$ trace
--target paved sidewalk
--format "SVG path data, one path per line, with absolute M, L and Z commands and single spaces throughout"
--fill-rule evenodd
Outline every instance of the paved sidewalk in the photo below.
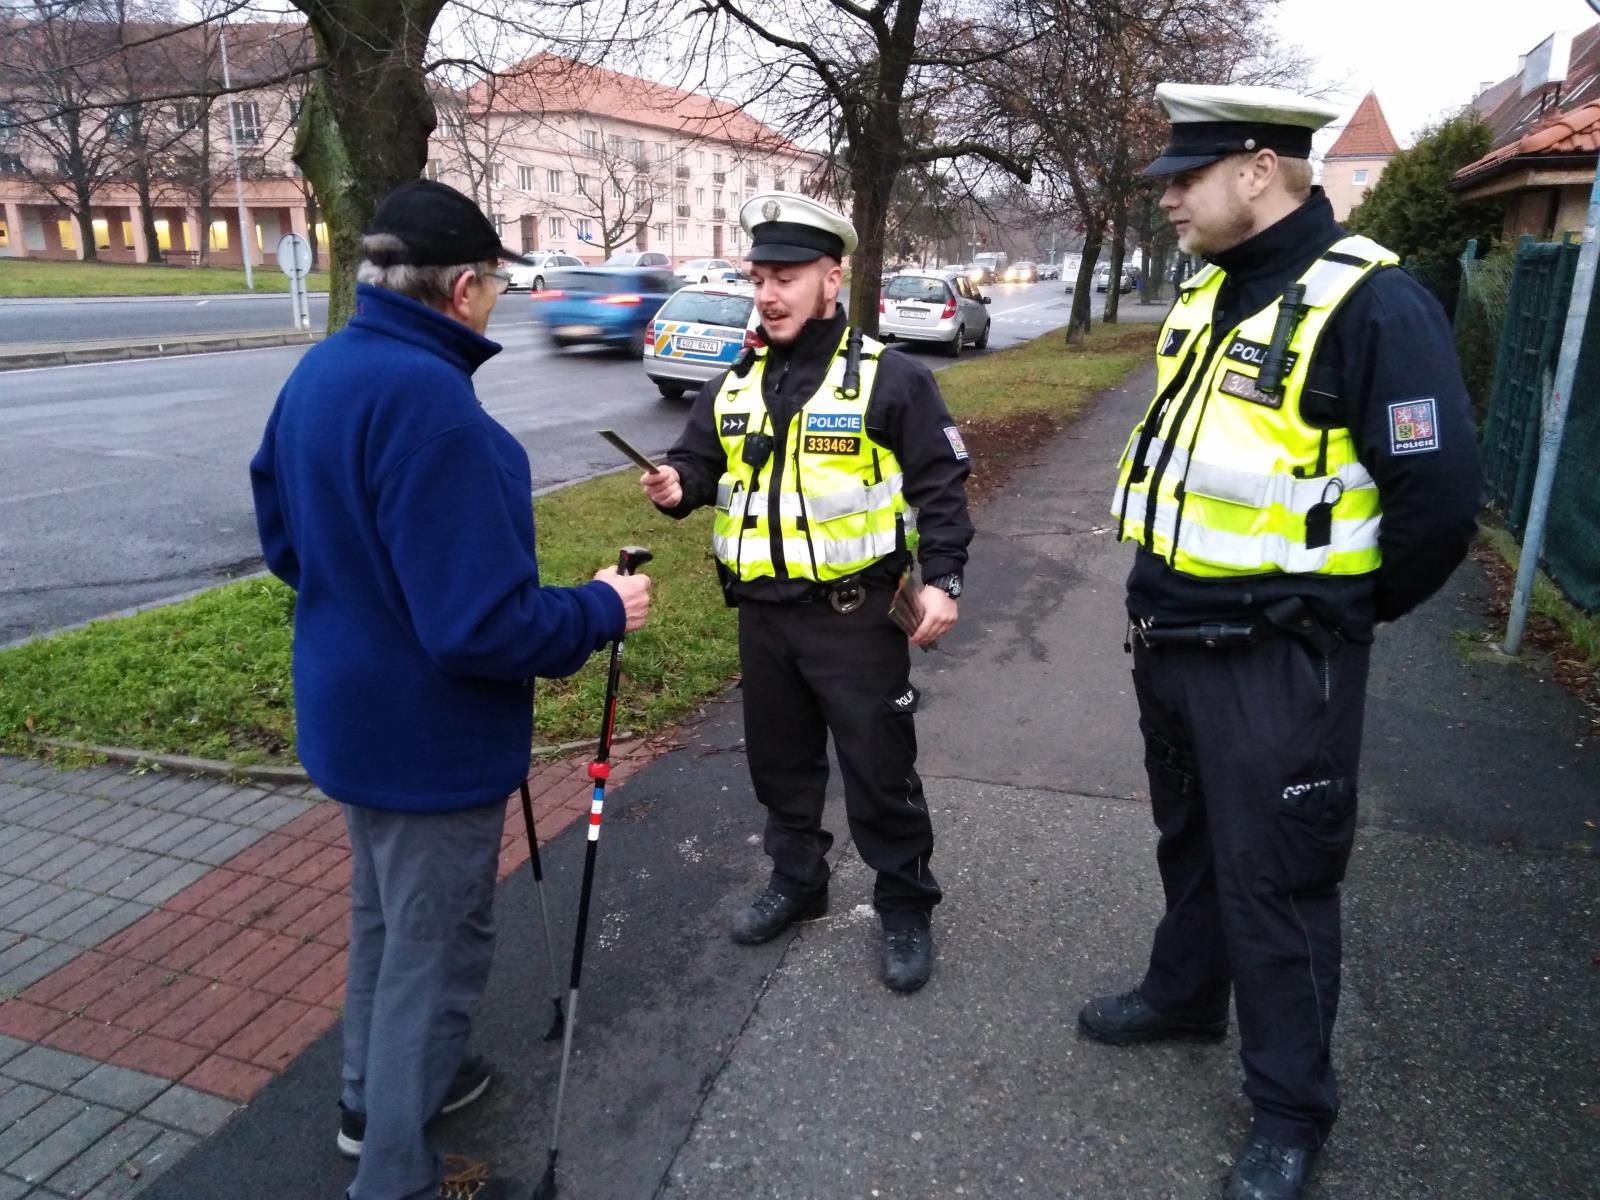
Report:
M 247 331 L 232 333 L 212 333 L 67 342 L 13 343 L 0 348 L 0 371 L 216 352 L 313 343 L 326 334 L 321 330 L 302 331 L 289 329 L 281 331 Z
M 304 1049 L 337 1023 L 342 1000 L 348 917 L 349 855 L 340 808 L 308 785 L 268 789 L 197 777 L 103 767 L 62 773 L 40 763 L 0 757 L 0 1013 L 0 1199 L 133 1196 L 255 1095 Z M 544 841 L 588 811 L 592 786 L 580 761 L 540 766 L 531 777 L 536 827 Z M 500 878 L 516 870 L 529 856 L 519 801 L 508 805 Z M 625 780 L 650 753 L 636 742 L 616 749 L 613 779 Z

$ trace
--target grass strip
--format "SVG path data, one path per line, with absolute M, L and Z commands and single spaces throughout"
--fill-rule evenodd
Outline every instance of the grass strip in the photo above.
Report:
M 154 264 L 124 264 L 93 262 L 0 258 L 0 297 L 27 298 L 61 298 L 93 296 L 187 295 L 248 292 L 242 267 L 188 267 Z M 254 291 L 268 293 L 288 293 L 288 277 L 273 264 L 253 270 Z M 314 272 L 306 278 L 311 292 L 328 290 L 328 273 Z
M 1556 625 L 1571 643 L 1591 671 L 1600 672 L 1600 616 L 1589 616 L 1569 601 L 1558 587 L 1541 569 L 1535 575 L 1530 611 L 1535 615 L 1545 617 Z M 1478 536 L 1481 542 L 1494 552 L 1514 573 L 1518 570 L 1521 556 L 1521 545 L 1510 531 L 1496 523 L 1480 521 Z
M 293 592 L 272 578 L 257 578 L 219 587 L 192 599 L 0 652 L 0 751 L 39 753 L 29 734 L 252 764 L 295 761 L 290 663 Z M 688 714 L 726 685 L 737 669 L 734 613 L 723 605 L 710 554 L 710 510 L 678 523 L 659 514 L 639 496 L 633 470 L 574 485 L 535 501 L 542 581 L 551 584 L 577 584 L 611 561 L 622 544 L 645 544 L 653 550 L 654 604 L 650 625 L 629 639 L 617 726 L 647 735 Z M 1149 356 L 1153 327 L 1098 329 L 1082 347 L 1067 348 L 1059 332 L 940 372 L 940 385 L 957 419 L 991 421 L 1038 412 L 1066 418 Z M 540 681 L 536 705 L 536 741 L 553 744 L 597 735 L 607 660 L 602 653 L 568 681 Z M 1004 461 L 985 457 L 975 464 L 978 474 L 1004 471 Z

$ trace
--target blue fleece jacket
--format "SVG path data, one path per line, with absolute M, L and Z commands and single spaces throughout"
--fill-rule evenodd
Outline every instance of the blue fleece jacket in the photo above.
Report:
M 320 788 L 336 800 L 374 808 L 420 812 L 450 811 L 504 800 L 528 768 L 532 731 L 532 678 L 568 676 L 625 627 L 618 593 L 597 581 L 577 587 L 540 587 L 536 560 L 529 460 L 517 440 L 481 409 L 470 374 L 501 347 L 431 308 L 384 289 L 360 286 L 356 313 L 344 330 L 307 351 L 280 394 L 250 468 L 259 533 L 268 568 L 296 590 L 293 671 L 300 760 Z

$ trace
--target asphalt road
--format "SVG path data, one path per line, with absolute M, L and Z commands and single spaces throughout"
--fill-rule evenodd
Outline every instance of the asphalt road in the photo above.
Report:
M 173 337 L 207 333 L 268 332 L 294 329 L 291 304 L 288 293 L 252 296 L 214 296 L 127 298 L 86 298 L 0 301 L 0 346 L 151 337 Z M 326 294 L 313 294 L 309 299 L 312 328 L 325 328 L 327 319 Z
M 261 567 L 246 469 L 279 387 L 305 348 L 283 348 L 9 372 L 0 388 L 0 644 L 209 586 Z M 514 296 L 499 308 L 489 333 L 506 347 L 476 374 L 477 393 L 488 410 L 519 438 L 531 456 L 536 487 L 547 488 L 618 467 L 618 457 L 593 431 L 614 426 L 646 451 L 664 450 L 680 431 L 685 409 L 662 400 L 637 364 L 595 349 L 552 353 L 529 317 L 526 299 Z M 991 352 L 1065 324 L 1067 298 L 1049 285 L 995 286 Z M 948 361 L 918 349 L 934 367 Z

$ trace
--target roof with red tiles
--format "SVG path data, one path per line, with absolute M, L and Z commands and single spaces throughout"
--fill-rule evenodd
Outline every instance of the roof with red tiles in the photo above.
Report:
M 1359 104 L 1337 139 L 1325 154 L 1325 159 L 1390 157 L 1397 153 L 1400 148 L 1393 135 L 1374 92 L 1369 92 Z
M 1493 129 L 1492 146 L 1497 149 L 1516 143 L 1525 135 L 1550 119 L 1553 112 L 1572 111 L 1600 98 L 1600 24 L 1574 34 L 1567 76 L 1558 84 L 1547 84 L 1526 95 L 1521 95 L 1521 69 L 1479 93 L 1468 105 Z
M 1453 178 L 1453 183 L 1460 184 L 1506 167 L 1518 160 L 1536 159 L 1545 162 L 1558 158 L 1585 158 L 1592 161 L 1600 154 L 1600 99 L 1566 112 L 1555 113 L 1514 142 L 1500 146 L 1478 160 L 1460 169 Z
M 694 137 L 757 146 L 766 149 L 811 154 L 759 120 L 749 116 L 737 104 L 543 52 L 497 75 L 492 86 L 483 80 L 468 91 L 468 105 L 480 109 L 491 102 L 494 112 L 559 113 L 586 113 L 614 118 Z

